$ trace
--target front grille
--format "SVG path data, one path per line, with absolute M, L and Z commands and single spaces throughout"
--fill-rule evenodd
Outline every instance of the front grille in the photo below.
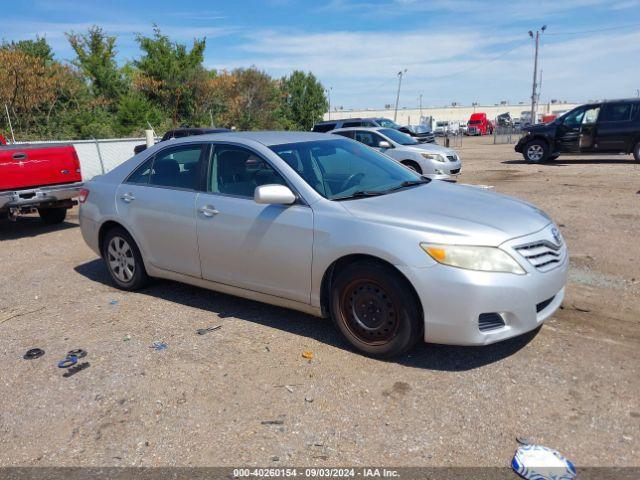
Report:
M 448 155 L 447 157 L 450 162 L 455 162 L 457 161 L 457 157 L 454 155 Z
M 453 169 L 449 172 L 452 174 L 458 174 L 460 171 L 460 169 Z
M 506 325 L 501 315 L 497 313 L 484 313 L 479 315 L 479 320 L 478 318 L 479 326 L 479 330 L 484 332 L 487 331 L 500 328 Z
M 541 302 L 536 305 L 536 312 L 539 313 L 543 310 L 552 302 L 555 297 L 556 296 L 554 296 L 550 298 Z
M 515 250 L 528 260 L 534 267 L 540 271 L 545 272 L 557 267 L 563 260 L 562 256 L 561 245 L 557 245 L 547 240 L 540 241 L 516 247 Z

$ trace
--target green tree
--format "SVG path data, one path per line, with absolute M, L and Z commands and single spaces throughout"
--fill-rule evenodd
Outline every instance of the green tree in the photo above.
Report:
M 142 57 L 133 63 L 138 70 L 135 82 L 137 89 L 145 95 L 147 99 L 165 111 L 170 117 L 174 124 L 189 123 L 197 107 L 196 102 L 196 93 L 202 81 L 206 79 L 203 66 L 204 54 L 206 39 L 195 39 L 192 48 L 188 50 L 186 45 L 170 41 L 168 37 L 162 34 L 158 27 L 154 26 L 154 37 L 146 37 L 139 34 L 137 40 L 143 53 Z
M 115 47 L 116 37 L 107 35 L 99 26 L 91 26 L 86 34 L 67 33 L 66 35 L 77 57 L 72 63 L 80 70 L 87 79 L 95 96 L 103 98 L 108 104 L 113 105 L 117 104 L 119 97 L 126 92 L 126 85 L 123 75 L 118 67 L 115 59 L 117 52 Z
M 43 60 L 49 65 L 54 59 L 53 51 L 44 37 L 36 36 L 36 40 L 24 40 L 7 42 L 3 42 L 0 48 L 17 51 L 20 51 L 30 56 L 39 58 Z
M 147 128 L 147 123 L 151 124 L 154 128 L 159 128 L 163 120 L 162 116 L 162 112 L 142 95 L 136 92 L 133 92 L 128 95 L 121 97 L 118 107 L 116 117 L 117 120 L 116 131 L 119 135 L 130 135 L 135 134 L 140 135 Z
M 325 89 L 312 73 L 305 74 L 304 72 L 296 70 L 287 77 L 283 77 L 280 82 L 280 86 L 282 103 L 282 115 L 284 119 L 285 127 L 293 129 L 306 130 L 310 130 L 316 122 L 320 121 L 328 108 L 328 103 L 325 93 Z

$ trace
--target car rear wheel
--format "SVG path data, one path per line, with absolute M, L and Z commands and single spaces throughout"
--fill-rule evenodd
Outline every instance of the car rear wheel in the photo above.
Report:
M 390 266 L 374 262 L 364 261 L 351 264 L 338 273 L 331 286 L 331 308 L 332 318 L 337 327 L 348 342 L 361 352 L 374 357 L 385 358 L 400 355 L 413 347 L 422 336 L 423 322 L 418 302 L 408 281 Z
M 52 225 L 61 223 L 65 220 L 67 212 L 66 208 L 46 208 L 41 209 L 37 209 L 42 222 L 48 225 Z
M 635 145 L 633 153 L 636 162 L 640 162 L 640 141 Z
M 135 242 L 126 230 L 119 227 L 115 227 L 108 231 L 104 238 L 102 252 L 110 275 L 117 287 L 126 290 L 136 290 L 145 286 L 149 281 L 140 252 Z
M 422 170 L 419 165 L 415 162 L 410 160 L 406 160 L 401 162 L 404 165 L 410 169 L 420 174 L 422 174 Z
M 545 141 L 538 140 L 534 140 L 528 143 L 527 143 L 524 149 L 523 155 L 526 161 L 530 163 L 541 163 L 547 160 L 548 152 L 548 146 Z

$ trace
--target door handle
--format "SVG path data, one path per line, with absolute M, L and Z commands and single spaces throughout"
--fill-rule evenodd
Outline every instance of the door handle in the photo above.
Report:
M 220 211 L 216 210 L 214 206 L 210 205 L 206 205 L 202 207 L 199 210 L 204 216 L 211 217 L 218 214 L 219 212 Z
M 121 197 L 121 199 L 127 203 L 129 203 L 136 198 L 135 197 L 133 194 L 129 193 L 124 193 Z
M 12 155 L 12 158 L 16 160 L 22 160 L 27 158 L 27 154 L 23 152 L 17 152 Z

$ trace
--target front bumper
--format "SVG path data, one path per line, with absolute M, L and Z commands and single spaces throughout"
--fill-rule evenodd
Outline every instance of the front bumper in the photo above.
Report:
M 38 187 L 13 191 L 0 192 L 0 209 L 34 207 L 41 205 L 54 203 L 72 199 L 78 196 L 83 186 L 82 181 L 70 184 L 47 186 Z
M 438 264 L 425 268 L 399 267 L 413 285 L 421 301 L 424 313 L 425 330 L 424 341 L 432 343 L 459 345 L 487 345 L 529 332 L 537 328 L 559 308 L 564 298 L 568 266 L 568 256 L 564 247 L 562 262 L 556 267 L 546 272 L 539 271 L 525 260 L 512 252 L 510 245 L 504 245 L 504 249 L 510 252 L 527 271 L 526 275 L 472 271 Z M 496 313 L 502 317 L 505 325 L 485 331 L 480 330 L 479 319 L 481 314 Z M 517 239 L 517 243 L 525 243 L 524 239 Z

